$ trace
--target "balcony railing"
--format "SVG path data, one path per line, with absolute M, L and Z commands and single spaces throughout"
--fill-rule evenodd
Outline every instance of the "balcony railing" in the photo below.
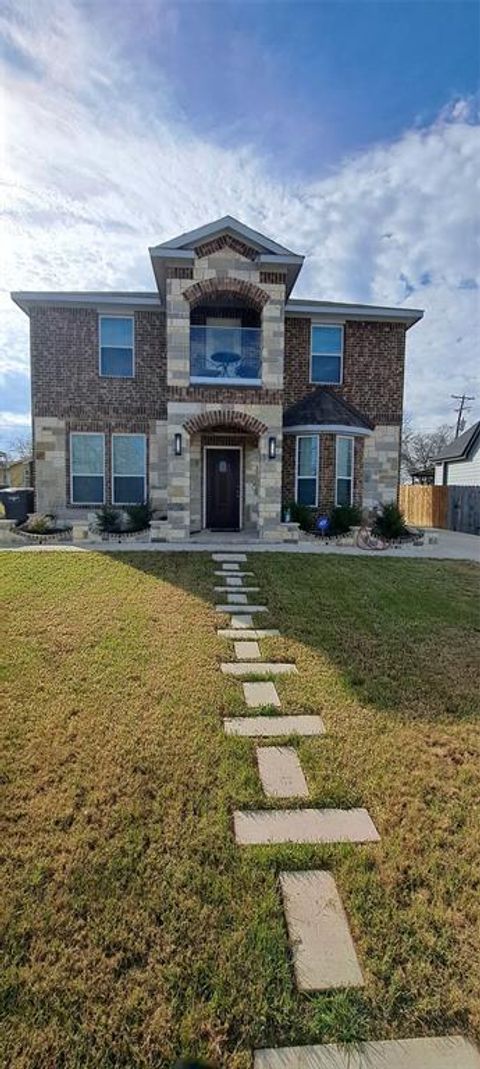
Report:
M 217 382 L 222 385 L 240 383 L 244 385 L 259 385 L 261 381 L 261 329 L 255 328 L 200 326 L 190 326 L 190 377 L 192 382 Z

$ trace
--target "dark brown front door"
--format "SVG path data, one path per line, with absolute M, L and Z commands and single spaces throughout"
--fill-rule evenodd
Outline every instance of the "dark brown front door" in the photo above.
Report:
M 240 450 L 234 449 L 207 448 L 206 455 L 206 527 L 215 530 L 235 530 L 240 528 Z

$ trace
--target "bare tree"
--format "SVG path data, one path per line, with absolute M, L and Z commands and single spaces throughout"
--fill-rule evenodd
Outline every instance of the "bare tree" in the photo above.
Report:
M 29 460 L 32 456 L 32 439 L 31 434 L 26 433 L 26 434 L 17 436 L 11 439 L 7 452 L 9 460 Z
M 437 454 L 454 439 L 454 428 L 447 424 L 440 425 L 432 431 L 426 432 L 418 431 L 414 429 L 411 416 L 406 414 L 402 430 L 401 459 L 401 473 L 402 481 L 408 481 L 411 477 L 413 472 L 424 471 L 430 467 Z

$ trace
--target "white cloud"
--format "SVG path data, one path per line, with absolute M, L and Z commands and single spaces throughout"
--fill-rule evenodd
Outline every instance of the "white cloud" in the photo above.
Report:
M 303 185 L 285 180 L 250 145 L 227 151 L 195 135 L 177 115 L 164 83 L 136 80 L 123 51 L 129 28 L 123 25 L 117 42 L 110 27 L 107 50 L 101 24 L 87 21 L 73 0 L 51 3 L 7 10 L 5 31 L 18 60 L 7 72 L 4 274 L 9 289 L 94 289 L 154 287 L 146 246 L 229 212 L 309 257 L 295 295 L 425 307 L 425 320 L 409 334 L 406 402 L 418 424 L 430 427 L 451 417 L 451 392 L 480 393 L 477 371 L 479 266 L 475 232 L 479 128 L 472 123 L 469 102 L 456 101 L 429 129 L 409 131 L 394 143 L 381 145 L 342 162 L 331 176 Z M 5 346 L 0 361 L 0 374 L 28 367 L 26 319 L 4 296 L 2 318 Z M 11 399 L 3 399 L 5 407 L 15 407 Z

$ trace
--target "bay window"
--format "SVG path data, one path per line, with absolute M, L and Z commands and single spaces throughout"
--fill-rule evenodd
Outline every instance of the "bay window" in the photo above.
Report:
M 336 442 L 336 505 L 351 505 L 353 501 L 353 454 L 354 442 L 353 438 L 338 436 Z
M 296 440 L 296 500 L 298 504 L 316 507 L 318 503 L 318 473 L 319 439 L 317 434 L 307 436 L 298 436 Z
M 100 505 L 104 503 L 105 497 L 105 442 L 103 434 L 95 433 L 79 433 L 71 433 L 70 442 L 71 500 L 73 504 L 90 505 Z
M 116 505 L 142 504 L 146 499 L 146 438 L 144 434 L 112 434 L 112 502 Z

